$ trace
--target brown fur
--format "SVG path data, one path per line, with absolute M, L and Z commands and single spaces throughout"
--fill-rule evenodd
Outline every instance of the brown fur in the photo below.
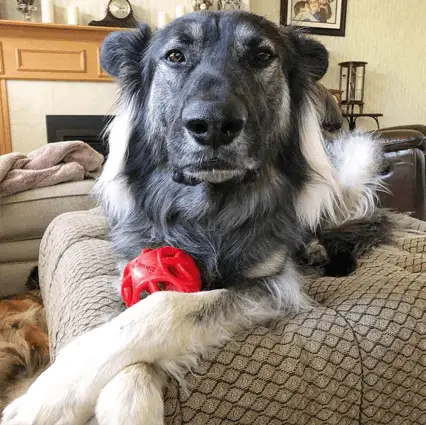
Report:
M 32 383 L 49 364 L 49 349 L 47 329 L 44 311 L 39 291 L 35 290 L 25 294 L 11 297 L 7 299 L 0 300 L 0 413 L 12 401 L 25 392 Z M 27 286 L 35 287 L 34 282 L 27 282 Z

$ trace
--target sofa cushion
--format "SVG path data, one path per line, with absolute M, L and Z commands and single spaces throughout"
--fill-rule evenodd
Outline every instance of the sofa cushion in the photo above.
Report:
M 25 284 L 31 271 L 37 264 L 37 258 L 32 260 L 24 261 L 15 261 L 11 263 L 0 263 L 0 298 L 5 297 L 26 291 Z M 3 245 L 0 245 L 0 250 L 3 249 Z M 36 241 L 39 245 L 40 240 Z
M 30 239 L 19 241 L 6 241 L 1 243 L 0 256 L 0 264 L 8 263 L 12 263 L 18 261 L 18 260 L 22 262 L 29 261 L 33 261 L 38 258 L 39 249 L 41 238 L 37 239 Z
M 426 416 L 426 285 L 426 223 L 404 217 L 399 221 L 416 232 L 402 234 L 394 245 L 380 247 L 362 259 L 355 273 L 345 278 L 330 278 L 306 277 L 306 289 L 316 303 L 310 310 L 287 316 L 276 322 L 239 333 L 223 347 L 211 350 L 187 377 L 188 391 L 181 391 L 176 381 L 170 382 L 165 393 L 166 425 L 195 424 L 323 424 L 415 424 Z M 121 303 L 113 284 L 117 277 L 115 266 L 116 258 L 111 250 L 105 218 L 96 211 L 65 214 L 55 219 L 47 230 L 40 247 L 40 275 L 48 322 L 52 357 L 72 338 L 102 323 Z
M 86 180 L 82 181 L 66 183 L 53 186 L 35 189 L 12 195 L 5 197 L 0 200 L 1 205 L 0 212 L 0 241 L 16 241 L 30 239 L 37 239 L 41 238 L 47 226 L 53 218 L 67 211 L 74 211 L 84 209 L 88 209 L 94 206 L 94 201 L 87 196 L 90 192 L 94 184 L 94 180 Z
M 426 220 L 425 177 L 425 156 L 422 150 L 412 148 L 403 150 L 385 152 L 385 158 L 389 165 L 388 171 L 382 175 L 384 183 L 389 190 L 380 192 L 379 197 L 380 202 L 383 207 L 395 210 L 409 213 L 414 217 L 422 220 Z

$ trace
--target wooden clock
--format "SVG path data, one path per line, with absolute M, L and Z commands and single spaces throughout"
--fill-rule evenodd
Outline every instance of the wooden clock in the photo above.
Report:
M 131 4 L 130 4 L 129 0 L 110 0 L 107 7 L 106 12 L 106 16 L 102 20 L 98 21 L 92 21 L 88 24 L 91 26 L 117 27 L 128 28 L 132 28 L 137 26 L 137 22 L 134 16 Z

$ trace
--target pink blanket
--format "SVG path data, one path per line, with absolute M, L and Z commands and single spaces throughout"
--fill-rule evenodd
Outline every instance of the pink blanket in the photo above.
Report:
M 104 160 L 103 156 L 81 140 L 64 142 L 50 143 L 26 155 L 19 153 L 11 153 L 0 156 L 0 196 L 6 196 L 34 188 L 50 186 L 65 182 L 82 180 L 85 178 L 94 178 L 99 171 Z

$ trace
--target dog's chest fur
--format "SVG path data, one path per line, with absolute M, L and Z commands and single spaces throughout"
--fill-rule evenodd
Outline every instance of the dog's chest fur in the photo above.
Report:
M 203 289 L 213 289 L 233 286 L 240 283 L 244 280 L 275 275 L 283 269 L 290 254 L 298 244 L 301 232 L 297 224 L 292 206 L 285 203 L 278 202 L 274 205 L 264 202 L 263 196 L 270 197 L 273 189 L 283 191 L 286 184 L 269 185 L 262 190 L 257 186 L 248 184 L 218 190 L 202 185 L 194 187 L 181 186 L 162 179 L 156 181 L 157 190 L 153 191 L 148 184 L 144 193 L 134 194 L 140 202 L 141 208 L 136 208 L 137 212 L 112 226 L 112 237 L 115 249 L 128 260 L 136 257 L 143 248 L 169 245 L 182 249 L 191 255 L 197 262 L 202 273 Z M 275 199 L 281 199 L 275 195 Z

